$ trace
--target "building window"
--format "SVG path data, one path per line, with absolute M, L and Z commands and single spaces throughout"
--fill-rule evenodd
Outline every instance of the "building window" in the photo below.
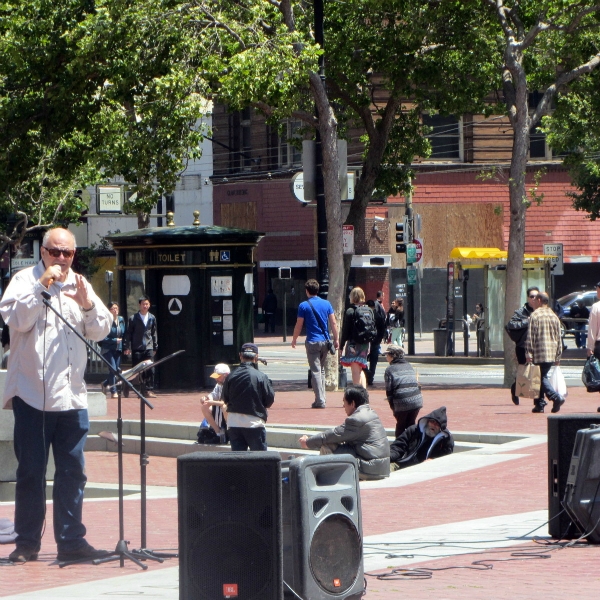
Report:
M 301 146 L 302 136 L 299 132 L 302 126 L 302 122 L 298 120 L 288 120 L 285 125 L 285 128 L 279 136 L 278 141 L 278 161 L 279 167 L 284 167 L 301 166 L 302 162 L 302 151 Z
M 451 116 L 433 115 L 423 114 L 423 125 L 427 126 L 430 131 L 426 136 L 429 140 L 431 145 L 432 151 L 429 159 L 438 160 L 462 160 L 462 124 L 461 119 Z
M 530 134 L 529 155 L 531 159 L 544 159 L 548 158 L 545 133 L 541 132 L 538 127 L 531 128 Z
M 230 115 L 230 125 L 229 130 L 230 138 L 229 142 L 230 158 L 230 172 L 234 172 L 250 170 L 253 164 L 252 157 L 251 115 L 251 108 L 247 107 Z

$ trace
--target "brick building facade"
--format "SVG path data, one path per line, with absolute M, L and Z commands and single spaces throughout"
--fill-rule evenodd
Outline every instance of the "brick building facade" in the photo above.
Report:
M 304 206 L 294 198 L 290 184 L 292 176 L 301 169 L 301 153 L 289 141 L 295 137 L 293 122 L 282 135 L 267 124 L 261 115 L 251 110 L 230 114 L 225 107 L 216 105 L 213 114 L 214 163 L 213 192 L 215 224 L 249 228 L 266 232 L 257 250 L 256 301 L 259 308 L 268 289 L 273 286 L 282 307 L 284 294 L 292 321 L 296 304 L 303 299 L 303 282 L 316 274 L 316 211 L 313 206 Z M 416 162 L 413 201 L 415 211 L 427 216 L 423 224 L 424 270 L 422 308 L 415 313 L 425 329 L 432 326 L 443 312 L 443 289 L 439 289 L 450 249 L 455 246 L 480 246 L 482 239 L 502 249 L 507 247 L 509 228 L 508 167 L 511 143 L 508 124 L 503 117 L 465 116 L 460 119 L 431 118 L 433 155 L 430 160 Z M 532 140 L 527 189 L 534 186 L 534 174 L 541 166 L 546 170 L 535 193 L 543 198 L 540 205 L 533 203 L 527 212 L 526 252 L 542 253 L 544 244 L 561 242 L 564 246 L 565 276 L 555 278 L 555 296 L 559 296 L 600 280 L 600 229 L 582 213 L 575 211 L 566 193 L 572 189 L 568 173 L 551 154 L 542 136 L 535 134 Z M 355 249 L 349 284 L 362 286 L 368 298 L 373 298 L 379 289 L 383 289 L 388 299 L 402 292 L 404 257 L 395 255 L 395 219 L 404 204 L 404 198 L 390 196 L 385 203 L 370 204 L 364 221 L 355 232 Z M 348 171 L 359 170 L 362 147 L 359 130 L 349 131 Z M 291 266 L 293 280 L 286 283 L 278 280 L 278 266 Z M 492 179 L 481 179 L 481 165 L 498 167 Z M 474 297 L 481 295 L 476 276 L 473 282 Z

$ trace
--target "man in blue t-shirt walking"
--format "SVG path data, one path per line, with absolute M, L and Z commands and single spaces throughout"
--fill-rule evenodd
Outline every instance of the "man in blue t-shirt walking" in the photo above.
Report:
M 306 340 L 305 344 L 315 398 L 312 408 L 325 408 L 326 402 L 325 373 L 325 364 L 328 352 L 328 340 L 332 341 L 336 350 L 339 348 L 339 336 L 333 308 L 330 302 L 318 297 L 319 283 L 313 279 L 309 279 L 305 284 L 307 299 L 299 305 L 297 321 L 294 330 L 291 346 L 295 349 L 297 339 L 301 332 L 304 324 L 306 325 Z

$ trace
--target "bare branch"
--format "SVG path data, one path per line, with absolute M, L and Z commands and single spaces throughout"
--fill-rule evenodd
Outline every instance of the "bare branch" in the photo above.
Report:
M 277 6 L 283 16 L 284 22 L 289 32 L 295 31 L 295 20 L 292 7 L 290 0 L 281 0 L 279 3 L 274 0 L 268 0 L 275 6 Z
M 509 23 L 508 15 L 510 11 L 504 6 L 502 0 L 485 0 L 494 10 L 496 13 L 506 37 L 512 39 L 517 39 L 516 35 Z
M 246 46 L 242 38 L 225 23 L 219 20 L 213 15 L 204 7 L 199 7 L 200 11 L 208 17 L 214 27 L 225 30 L 226 32 L 238 42 L 243 49 L 246 49 Z
M 556 82 L 547 88 L 543 96 L 535 110 L 531 118 L 532 125 L 537 124 L 543 115 L 547 113 L 553 97 L 559 89 L 583 75 L 591 72 L 600 65 L 600 53 L 597 54 L 587 62 L 567 72 L 563 73 L 557 78 Z

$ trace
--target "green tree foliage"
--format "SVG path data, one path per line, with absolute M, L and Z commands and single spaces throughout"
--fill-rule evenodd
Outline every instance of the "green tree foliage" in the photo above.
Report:
M 510 221 L 504 318 L 507 322 L 521 302 L 522 266 L 525 247 L 526 211 L 530 203 L 527 197 L 525 181 L 531 132 L 538 126 L 543 116 L 548 113 L 557 92 L 567 93 L 574 82 L 594 71 L 600 63 L 600 53 L 598 29 L 600 6 L 588 0 L 575 3 L 553 0 L 533 0 L 526 3 L 510 0 L 471 0 L 463 5 L 472 11 L 479 28 L 474 30 L 475 35 L 483 35 L 497 46 L 491 57 L 491 64 L 502 77 L 502 98 L 497 105 L 508 116 L 513 133 L 513 145 L 508 184 L 510 200 Z M 508 350 L 505 354 L 505 386 L 513 382 L 514 356 Z M 512 349 L 509 338 L 505 336 L 505 349 Z M 533 92 L 540 92 L 539 97 L 532 96 Z
M 0 152 L 0 212 L 17 214 L 25 226 L 15 230 L 23 233 L 31 228 L 76 220 L 85 207 L 71 191 L 119 174 L 132 183 L 138 199 L 129 209 L 142 215 L 142 224 L 147 223 L 146 215 L 163 191 L 172 189 L 188 157 L 198 156 L 202 130 L 200 119 L 205 109 L 201 71 L 190 67 L 199 62 L 195 47 L 190 46 L 186 30 L 190 17 L 177 2 L 140 0 L 33 0 L 21 2 L 11 0 L 0 3 L 0 134 L 4 143 Z M 2 241 L 19 243 L 5 233 Z
M 600 217 L 600 73 L 596 71 L 588 77 L 582 79 L 574 84 L 570 93 L 558 96 L 555 110 L 551 116 L 543 119 L 544 129 L 547 134 L 547 138 L 555 153 L 565 155 L 564 164 L 569 168 L 572 179 L 577 191 L 569 194 L 572 198 L 574 209 L 589 213 L 589 218 L 594 221 Z

